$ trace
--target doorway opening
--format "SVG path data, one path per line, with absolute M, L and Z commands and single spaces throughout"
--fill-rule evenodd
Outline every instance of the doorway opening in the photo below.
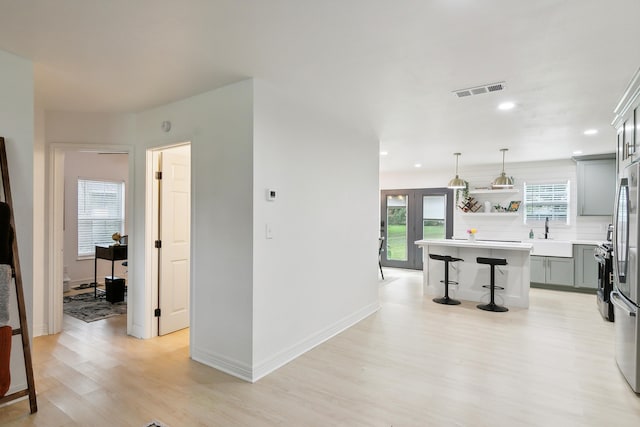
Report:
M 111 263 L 97 263 L 92 249 L 101 244 L 108 246 L 116 243 L 112 238 L 112 233 L 132 234 L 132 178 L 133 162 L 129 147 L 116 145 L 104 146 L 80 144 L 51 144 L 49 164 L 49 220 L 48 243 L 49 262 L 48 273 L 48 334 L 59 333 L 63 327 L 63 299 L 65 295 L 77 301 L 81 319 L 91 321 L 99 310 L 95 304 L 105 304 L 104 295 L 99 295 L 94 281 L 104 288 L 104 280 L 108 276 L 125 277 L 131 273 L 131 268 L 115 261 L 111 271 Z M 103 189 L 100 198 L 97 190 L 83 187 L 89 183 L 111 183 L 114 188 L 121 188 L 117 208 L 107 213 L 118 192 Z M 113 315 L 127 311 L 122 307 L 131 306 L 131 301 L 126 301 L 109 313 Z M 84 218 L 80 208 L 89 203 L 88 216 Z M 130 329 L 131 316 L 127 316 L 127 333 Z M 98 206 L 99 199 L 103 202 L 103 207 Z M 86 197 L 92 200 L 82 200 Z M 114 222 L 118 216 L 118 223 Z
M 381 236 L 384 240 L 380 261 L 383 266 L 413 269 L 423 269 L 422 249 L 414 244 L 415 240 L 428 239 L 440 239 L 451 238 L 453 233 L 453 190 L 446 188 L 430 188 L 424 189 L 386 190 L 381 191 Z

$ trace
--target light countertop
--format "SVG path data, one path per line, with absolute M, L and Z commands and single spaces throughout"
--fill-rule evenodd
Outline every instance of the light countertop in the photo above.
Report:
M 531 243 L 534 241 L 543 241 L 547 240 L 551 242 L 568 242 L 575 245 L 598 245 L 606 241 L 603 239 L 599 240 L 587 239 L 557 239 L 553 238 L 547 239 L 540 238 L 530 239 L 526 238 L 518 241 L 520 243 Z M 479 240 L 500 241 L 515 241 L 518 239 L 489 239 L 491 238 L 483 239 L 482 238 Z M 458 236 L 454 236 L 452 240 L 466 240 L 466 236 L 462 237 Z
M 582 245 L 598 245 L 606 241 L 603 239 L 601 240 L 570 240 L 573 244 Z
M 445 246 L 465 248 L 481 248 L 490 249 L 511 250 L 530 251 L 533 247 L 532 243 L 524 242 L 517 242 L 486 240 L 478 240 L 474 241 L 459 239 L 442 239 L 440 240 L 419 240 L 415 242 L 416 245 L 421 246 Z

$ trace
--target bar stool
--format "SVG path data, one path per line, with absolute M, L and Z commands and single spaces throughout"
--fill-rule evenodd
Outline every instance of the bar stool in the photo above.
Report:
M 458 305 L 462 303 L 457 300 L 450 298 L 448 293 L 449 289 L 449 284 L 459 284 L 455 281 L 449 281 L 449 262 L 465 261 L 463 259 L 459 258 L 452 257 L 447 255 L 429 254 L 429 257 L 432 259 L 444 262 L 444 279 L 439 282 L 444 283 L 445 289 L 445 293 L 444 297 L 440 298 L 434 298 L 433 301 L 440 304 L 451 305 Z
M 487 311 L 500 312 L 504 312 L 508 311 L 508 308 L 501 306 L 495 304 L 495 290 L 504 290 L 504 287 L 496 286 L 495 281 L 495 265 L 507 265 L 506 259 L 498 258 L 493 258 L 477 257 L 477 263 L 490 265 L 491 272 L 490 279 L 490 285 L 483 285 L 484 288 L 490 289 L 490 302 L 487 304 L 483 304 L 477 305 L 477 308 Z

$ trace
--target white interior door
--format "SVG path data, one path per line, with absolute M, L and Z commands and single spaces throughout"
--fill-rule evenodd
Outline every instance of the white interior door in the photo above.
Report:
M 162 177 L 160 184 L 160 209 L 159 216 L 161 248 L 159 252 L 159 306 L 161 310 L 158 325 L 160 336 L 185 328 L 189 326 L 190 253 L 190 146 L 183 146 L 162 151 L 161 158 Z

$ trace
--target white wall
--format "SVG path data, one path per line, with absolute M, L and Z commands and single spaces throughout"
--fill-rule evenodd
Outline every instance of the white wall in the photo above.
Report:
M 249 379 L 252 371 L 252 309 L 253 255 L 252 250 L 253 184 L 252 180 L 253 158 L 252 144 L 253 134 L 253 83 L 248 80 L 137 114 L 137 139 L 140 144 L 136 152 L 134 239 L 144 242 L 144 196 L 146 175 L 144 161 L 146 149 L 182 142 L 191 141 L 192 193 L 192 260 L 191 350 L 193 359 Z M 147 316 L 142 333 L 151 334 L 152 311 L 146 307 Z M 161 123 L 166 119 L 172 123 L 171 132 L 162 132 Z M 143 272 L 139 270 L 134 280 L 143 284 Z M 136 247 L 138 259 L 144 259 L 143 247 Z
M 250 381 L 255 380 L 377 309 L 377 209 L 378 144 L 375 139 L 353 134 L 335 122 L 305 107 L 301 101 L 287 99 L 278 91 L 261 82 L 245 81 L 138 114 L 136 139 L 142 144 L 135 157 L 143 157 L 142 150 L 187 141 L 191 142 L 192 164 L 192 304 L 191 351 L 194 359 Z M 145 173 L 142 167 L 136 167 L 136 204 L 144 190 Z M 137 240 L 143 227 L 143 206 L 136 206 L 135 227 Z M 280 192 L 276 203 L 266 203 L 264 191 L 273 186 Z M 273 225 L 274 239 L 265 240 L 265 223 Z M 172 122 L 172 130 L 167 134 L 160 129 L 164 120 Z
M 46 157 L 45 134 L 45 110 L 36 105 L 35 109 L 34 130 L 34 191 L 33 213 L 34 217 L 33 254 L 33 325 L 30 331 L 34 337 L 49 334 L 48 320 L 45 316 L 47 312 L 46 308 L 48 300 L 48 290 L 45 286 L 45 279 L 46 251 L 43 243 L 45 239 L 47 216 L 43 213 L 47 210 L 46 197 Z
M 374 137 L 357 134 L 321 113 L 304 106 L 302 100 L 286 97 L 263 81 L 256 80 L 254 94 L 254 216 L 253 345 L 254 380 L 264 375 L 378 309 L 377 243 L 378 197 L 378 141 Z M 266 201 L 266 191 L 269 187 L 277 190 L 276 201 Z M 273 238 L 267 240 L 265 232 L 267 225 L 272 228 Z
M 64 244 L 64 263 L 72 286 L 83 283 L 94 282 L 94 259 L 77 259 L 77 235 L 78 229 L 77 206 L 77 178 L 117 181 L 123 181 L 125 185 L 125 192 L 129 191 L 128 174 L 128 155 L 115 153 L 101 154 L 94 152 L 80 152 L 68 151 L 65 156 L 65 196 L 64 207 L 65 211 Z M 100 283 L 106 275 L 111 275 L 111 262 L 99 259 L 97 267 L 97 274 Z M 125 277 L 126 267 L 121 266 L 121 262 L 115 262 L 115 276 Z M 129 230 L 125 217 L 125 233 Z
M 33 311 L 34 291 L 33 281 L 34 277 L 33 251 L 34 239 L 34 112 L 33 67 L 31 62 L 0 50 L 0 133 L 5 139 L 12 194 L 14 216 L 20 261 L 29 330 L 33 331 L 34 321 Z M 12 382 L 9 393 L 26 387 L 26 381 L 20 336 L 15 335 L 12 342 L 11 369 Z M 14 328 L 19 327 L 15 298 L 11 313 L 11 324 Z M 38 219 L 42 220 L 41 213 Z
M 129 114 L 85 113 L 58 111 L 46 111 L 45 119 L 46 143 L 65 143 L 107 145 L 133 145 L 135 140 L 135 115 Z
M 557 160 L 542 162 L 512 163 L 505 164 L 505 173 L 515 178 L 515 187 L 520 190 L 519 194 L 505 196 L 508 200 L 523 200 L 523 183 L 542 183 L 570 181 L 570 225 L 564 226 L 552 224 L 550 237 L 560 240 L 604 240 L 606 236 L 606 226 L 613 221 L 610 216 L 576 216 L 577 208 L 577 164 L 571 160 Z M 527 240 L 531 228 L 537 236 L 545 231 L 542 223 L 524 224 L 522 214 L 516 217 L 476 217 L 462 214 L 460 210 L 456 208 L 454 220 L 454 236 L 465 237 L 467 228 L 478 228 L 478 239 Z M 434 170 L 400 174 L 396 173 L 385 173 L 380 176 L 380 189 L 444 187 L 454 174 L 454 168 L 449 169 Z M 502 165 L 464 166 L 461 160 L 460 176 L 470 183 L 470 188 L 486 186 L 499 175 Z M 481 196 L 473 196 L 480 200 Z

